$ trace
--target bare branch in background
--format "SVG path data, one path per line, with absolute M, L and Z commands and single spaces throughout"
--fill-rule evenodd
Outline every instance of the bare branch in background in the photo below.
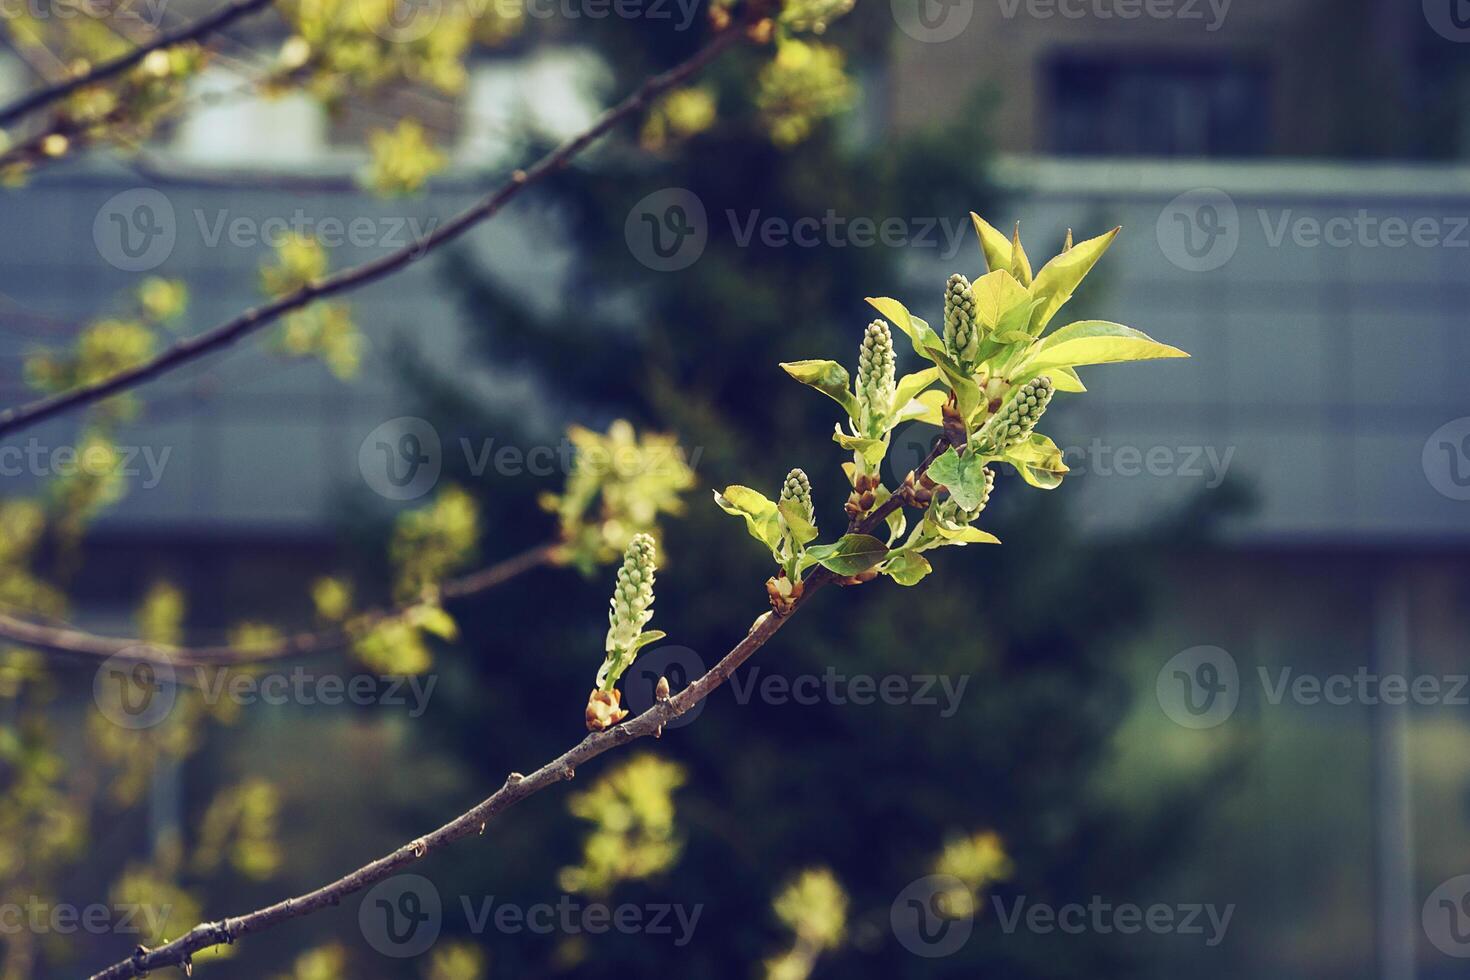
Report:
M 220 666 L 262 662 L 321 653 L 345 647 L 373 626 L 405 613 L 414 603 L 376 609 L 353 615 L 349 624 L 294 634 L 266 647 L 243 647 L 228 645 L 184 647 L 151 643 L 141 639 L 101 636 L 67 626 L 47 625 L 0 613 L 0 638 L 48 653 L 160 663 L 175 667 Z M 559 546 L 546 543 L 465 576 L 445 582 L 437 589 L 440 600 L 455 600 L 487 591 L 534 569 L 554 562 Z
M 285 296 L 249 310 L 213 328 L 178 342 L 156 357 L 103 380 L 0 412 L 0 436 L 5 436 L 61 414 L 137 386 L 231 344 L 311 302 L 355 289 L 392 274 L 493 216 L 528 187 L 556 172 L 622 121 L 646 107 L 657 96 L 692 77 L 745 36 L 740 30 L 730 27 L 683 63 L 648 79 L 628 97 L 602 114 L 590 127 L 541 158 L 527 170 L 517 170 L 509 181 L 420 240 L 379 258 L 335 273 Z
M 85 73 L 34 90 L 0 109 L 0 127 L 8 126 L 27 114 L 61 99 L 82 88 L 103 82 L 135 66 L 153 51 L 200 39 L 227 26 L 232 23 L 271 4 L 274 0 L 236 0 L 204 18 L 170 32 L 166 32 L 118 57 L 98 65 Z

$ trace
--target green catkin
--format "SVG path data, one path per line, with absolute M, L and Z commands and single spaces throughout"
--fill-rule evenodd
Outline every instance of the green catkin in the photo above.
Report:
M 1024 384 L 986 426 L 986 431 L 997 451 L 1003 451 L 1016 445 L 1029 437 L 1053 396 L 1054 387 L 1049 377 L 1039 377 Z
M 794 468 L 788 473 L 780 493 L 780 502 L 792 502 L 796 504 L 807 521 L 815 527 L 816 522 L 809 478 L 801 468 Z
M 877 436 L 878 423 L 892 411 L 896 388 L 896 361 L 891 333 L 887 323 L 879 318 L 873 321 L 866 329 L 860 350 L 857 395 L 862 426 L 869 436 Z
M 627 547 L 622 565 L 617 573 L 614 592 L 610 601 L 609 626 L 606 642 L 607 653 L 621 656 L 629 650 L 653 615 L 654 587 L 656 560 L 654 539 L 645 532 L 634 536 Z
M 969 280 L 964 275 L 957 273 L 948 278 L 944 299 L 944 341 L 949 354 L 963 365 L 970 366 L 978 353 L 979 339 L 978 315 Z

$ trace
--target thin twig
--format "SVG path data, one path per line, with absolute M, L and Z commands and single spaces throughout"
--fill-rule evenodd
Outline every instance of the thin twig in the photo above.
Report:
M 0 613 L 0 638 L 45 652 L 163 664 L 174 667 L 223 666 L 263 662 L 326 652 L 344 647 L 373 626 L 404 614 L 415 602 L 357 613 L 344 625 L 293 634 L 269 646 L 251 647 L 220 645 L 185 647 L 152 643 L 136 638 L 101 636 L 67 626 L 52 626 Z M 438 590 L 440 598 L 452 601 L 487 591 L 533 569 L 556 561 L 559 545 L 545 543 L 470 574 L 441 584 Z
M 78 89 L 105 81 L 135 66 L 153 51 L 196 40 L 225 27 L 237 20 L 269 5 L 274 0 L 236 0 L 205 17 L 172 31 L 160 34 L 154 39 L 84 73 L 35 90 L 0 109 L 0 127 L 7 126 L 26 114 L 67 96 Z
M 823 587 L 836 578 L 827 568 L 819 568 L 805 580 L 803 593 L 784 617 L 769 612 L 758 619 L 745 636 L 715 666 L 669 700 L 658 702 L 629 722 L 586 736 L 581 742 L 527 776 L 511 775 L 499 790 L 452 821 L 327 885 L 241 916 L 199 924 L 179 938 L 149 951 L 140 946 L 132 956 L 93 975 L 89 980 L 127 980 L 159 968 L 187 963 L 193 953 L 210 946 L 231 943 L 243 936 L 339 903 L 342 899 L 384 879 L 435 850 L 482 831 L 488 820 L 516 803 L 574 775 L 576 768 L 613 748 L 661 731 L 671 720 L 687 712 L 718 688 Z M 866 518 L 858 529 L 865 533 L 876 527 L 902 503 L 896 493 Z M 921 476 L 948 444 L 941 440 L 914 472 Z
M 223 347 L 316 300 L 358 288 L 394 272 L 458 237 L 498 212 L 525 189 L 567 165 L 578 154 L 627 117 L 647 106 L 654 97 L 690 78 L 745 35 L 734 27 L 721 33 L 693 56 L 666 72 L 649 78 L 632 94 L 600 116 L 588 129 L 559 146 L 526 170 L 517 170 L 509 181 L 423 238 L 381 257 L 341 271 L 263 305 L 248 310 L 215 327 L 176 343 L 154 358 L 102 380 L 0 412 L 0 437 L 130 388 Z

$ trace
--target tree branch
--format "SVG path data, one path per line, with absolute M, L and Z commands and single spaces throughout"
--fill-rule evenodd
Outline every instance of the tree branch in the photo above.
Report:
M 67 96 L 78 89 L 103 82 L 135 66 L 153 51 L 199 39 L 271 4 L 274 0 L 235 0 L 206 17 L 170 32 L 166 32 L 118 57 L 96 66 L 86 73 L 34 90 L 0 109 L 0 127 L 8 126 L 26 114 Z
M 343 898 L 372 885 L 435 850 L 476 833 L 482 833 L 488 820 L 516 803 L 574 775 L 577 767 L 616 747 L 651 734 L 659 735 L 667 723 L 687 712 L 717 689 L 823 587 L 837 576 L 820 567 L 805 580 L 803 593 L 784 617 L 770 612 L 758 618 L 746 635 L 716 665 L 672 698 L 657 703 L 631 721 L 591 735 L 526 777 L 513 772 L 498 791 L 447 824 L 322 887 L 244 915 L 199 924 L 179 938 L 150 951 L 140 946 L 133 955 L 93 975 L 89 980 L 128 980 L 162 967 L 187 964 L 194 953 L 339 903 Z M 863 520 L 858 530 L 865 534 L 877 526 L 902 503 L 896 494 Z M 949 444 L 942 438 L 914 472 L 919 477 Z
M 528 169 L 514 172 L 512 179 L 420 240 L 373 260 L 343 270 L 261 306 L 252 308 L 217 326 L 176 343 L 156 357 L 97 382 L 0 412 L 0 436 L 5 436 L 55 416 L 138 385 L 223 347 L 314 301 L 357 288 L 393 273 L 441 246 L 456 239 L 482 221 L 492 217 L 521 192 L 561 168 L 623 120 L 646 106 L 654 97 L 692 77 L 745 35 L 732 25 L 687 60 L 661 74 L 649 78 L 628 97 L 602 114 L 589 128 L 548 153 Z
M 0 638 L 45 652 L 166 664 L 174 667 L 223 666 L 263 662 L 330 651 L 349 645 L 363 630 L 405 613 L 414 603 L 363 611 L 352 616 L 349 624 L 293 634 L 268 647 L 242 647 L 227 645 L 184 647 L 153 643 L 137 638 L 101 636 L 66 626 L 52 626 L 0 613 Z M 454 600 L 487 591 L 533 569 L 555 561 L 559 545 L 543 544 L 460 578 L 444 582 L 438 587 L 441 599 Z

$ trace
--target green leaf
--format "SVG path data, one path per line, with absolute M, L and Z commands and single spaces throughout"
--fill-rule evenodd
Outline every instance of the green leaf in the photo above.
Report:
M 1011 240 L 989 224 L 976 213 L 971 212 L 971 216 L 989 272 L 994 272 L 1004 270 L 1009 271 L 1012 266 Z
M 755 490 L 739 485 L 730 485 L 722 493 L 715 491 L 714 496 L 716 504 L 730 514 L 744 517 L 749 533 L 774 551 L 779 544 L 781 533 L 778 516 L 777 505 Z
M 1154 340 L 1138 330 L 1119 324 L 1106 321 L 1089 320 L 1076 322 L 1057 330 L 1042 341 L 1037 352 L 1024 366 L 1026 370 L 1041 372 L 1048 368 L 1154 359 L 1189 357 L 1186 352 Z
M 971 287 L 972 296 L 975 302 L 978 319 L 987 330 L 994 330 L 1005 316 L 1018 307 L 1030 302 L 1030 294 L 1008 270 L 1000 269 L 984 276 L 974 282 Z
M 948 543 L 960 545 L 973 544 L 1000 544 L 1001 540 L 991 533 L 972 526 L 967 526 L 951 529 L 933 525 L 933 530 Z
M 1056 390 L 1061 392 L 1080 393 L 1087 390 L 1076 370 L 1069 367 L 1045 367 L 1029 369 L 1021 372 L 1011 378 L 1012 387 L 1018 387 L 1035 378 L 1045 375 L 1051 379 Z
M 1001 460 L 1012 465 L 1028 484 L 1039 489 L 1053 489 L 1059 486 L 1068 470 L 1060 450 L 1050 438 L 1035 432 L 1029 438 L 1008 450 Z
M 1071 297 L 1075 290 L 1121 231 L 1119 227 L 1103 235 L 1077 244 L 1071 249 L 1054 257 L 1036 275 L 1031 292 L 1040 301 L 1031 318 L 1030 329 L 1031 336 L 1039 336 L 1055 314 Z
M 810 546 L 806 552 L 807 558 L 815 561 L 838 575 L 847 576 L 855 575 L 872 567 L 882 561 L 888 554 L 888 547 L 877 538 L 867 534 L 848 534 L 831 544 Z
M 916 553 L 905 551 L 900 553 L 886 563 L 882 571 L 900 585 L 907 586 L 915 585 L 932 571 L 932 567 L 928 560 Z
M 831 398 L 844 408 L 850 418 L 857 420 L 858 410 L 855 398 L 851 390 L 850 376 L 845 368 L 832 360 L 802 360 L 793 362 L 784 362 L 780 365 L 793 379 L 812 387 Z
M 899 507 L 888 514 L 885 520 L 889 530 L 888 542 L 890 546 L 903 535 L 907 525 L 907 520 L 903 507 Z M 892 494 L 885 490 L 881 496 L 885 499 Z M 878 500 L 876 505 L 881 506 L 882 501 Z
M 898 406 L 903 406 L 938 380 L 940 376 L 939 368 L 935 367 L 906 375 L 899 380 L 896 386 L 894 404 Z
M 927 472 L 929 478 L 947 488 L 954 501 L 965 510 L 972 510 L 980 504 L 985 488 L 984 470 L 986 465 L 979 456 L 968 453 L 960 455 L 951 447 L 931 464 Z
M 416 625 L 445 641 L 454 641 L 458 636 L 458 628 L 453 618 L 443 609 L 437 606 L 429 605 L 422 605 L 417 608 L 417 612 L 414 618 Z
M 835 428 L 833 440 L 846 449 L 859 453 L 870 466 L 878 466 L 887 452 L 888 444 L 888 438 L 873 438 L 854 436 L 843 431 L 840 425 Z
M 964 417 L 968 418 L 979 405 L 983 396 L 979 387 L 964 369 L 957 364 L 944 350 L 940 344 L 920 351 L 922 355 L 934 362 L 956 395 L 959 410 Z
M 890 298 L 874 298 L 870 297 L 865 300 L 884 317 L 908 336 L 916 353 L 928 357 L 924 352 L 926 347 L 943 347 L 942 338 L 922 319 L 912 315 L 902 303 Z
M 803 546 L 818 537 L 818 529 L 807 519 L 805 508 L 790 500 L 781 500 L 778 505 L 779 512 L 797 545 Z
M 940 427 L 943 423 L 942 407 L 948 400 L 948 392 L 939 390 L 924 391 L 911 402 L 910 406 L 916 403 L 922 407 L 923 412 L 912 415 L 914 419 Z M 900 413 L 908 418 L 910 409 L 908 405 Z
M 628 652 L 631 660 L 631 655 L 635 655 L 643 647 L 649 644 L 660 641 L 667 636 L 666 632 L 659 630 L 649 630 L 641 633 L 635 638 L 630 647 Z
M 1033 282 L 1032 267 L 1020 239 L 1020 225 L 1017 221 L 1012 240 L 1012 260 L 1011 271 L 1013 276 L 1024 286 L 1029 288 Z

